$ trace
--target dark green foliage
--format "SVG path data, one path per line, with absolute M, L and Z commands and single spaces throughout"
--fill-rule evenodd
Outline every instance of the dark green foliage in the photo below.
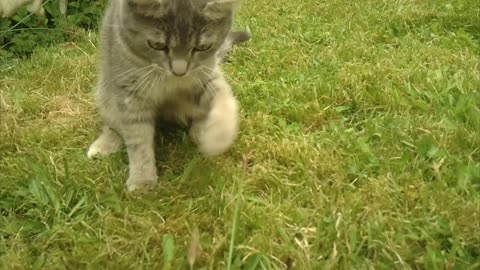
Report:
M 98 26 L 104 8 L 106 4 L 106 0 L 95 0 L 69 1 L 66 16 L 62 16 L 59 7 L 59 0 L 45 1 L 44 8 L 46 12 L 46 17 L 41 17 L 33 15 L 27 12 L 25 8 L 21 8 L 12 18 L 0 18 L 0 57 L 5 58 L 14 56 L 21 57 L 29 56 L 33 52 L 35 48 L 49 46 L 56 43 L 74 40 L 84 29 L 94 29 Z

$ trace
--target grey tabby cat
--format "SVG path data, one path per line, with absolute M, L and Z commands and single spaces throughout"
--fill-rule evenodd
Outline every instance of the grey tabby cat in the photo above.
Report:
M 112 0 L 107 9 L 101 32 L 101 56 L 99 80 L 96 91 L 97 106 L 104 121 L 103 131 L 88 150 L 88 157 L 107 155 L 119 150 L 123 139 L 127 149 L 129 160 L 129 175 L 126 186 L 129 191 L 151 189 L 157 185 L 157 172 L 154 153 L 154 127 L 157 119 L 171 120 L 190 124 L 190 136 L 198 144 L 200 151 L 206 155 L 217 155 L 223 153 L 232 145 L 238 130 L 238 105 L 230 87 L 222 74 L 219 63 L 234 44 L 248 40 L 251 36 L 244 32 L 230 32 L 232 23 L 234 5 L 239 0 Z

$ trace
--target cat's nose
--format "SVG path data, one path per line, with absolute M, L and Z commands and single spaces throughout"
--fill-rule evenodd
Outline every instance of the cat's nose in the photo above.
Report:
M 172 73 L 176 76 L 183 76 L 187 73 L 188 69 L 188 62 L 185 60 L 175 60 L 171 61 L 171 69 Z

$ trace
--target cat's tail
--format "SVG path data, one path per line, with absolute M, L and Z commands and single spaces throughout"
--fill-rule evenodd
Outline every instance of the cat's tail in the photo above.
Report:
M 243 43 L 251 39 L 251 34 L 245 31 L 232 31 L 234 32 L 230 32 L 225 41 L 218 51 L 217 56 L 220 62 L 224 62 L 226 57 L 228 53 L 232 50 L 233 46 L 238 44 Z

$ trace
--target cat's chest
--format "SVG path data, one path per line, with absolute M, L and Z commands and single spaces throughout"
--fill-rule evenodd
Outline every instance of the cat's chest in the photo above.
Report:
M 177 77 L 169 76 L 155 82 L 146 94 L 146 98 L 149 98 L 154 104 L 159 106 L 169 100 L 182 98 L 184 96 L 183 93 L 192 93 L 196 91 L 197 85 L 195 78 L 191 77 Z
M 201 113 L 197 101 L 199 93 L 200 93 L 198 84 L 199 84 L 187 77 L 182 80 L 175 79 L 165 80 L 160 83 L 153 89 L 152 98 L 155 108 L 159 114 L 169 118 L 179 118 L 192 117 Z
M 154 107 L 160 106 L 165 102 L 180 98 L 186 93 L 195 93 L 200 84 L 200 78 L 197 78 L 189 76 L 180 77 L 170 76 L 151 76 L 147 78 L 140 76 L 131 76 L 119 81 L 120 88 L 124 89 L 126 95 L 126 99 L 142 101 L 143 105 L 156 106 Z
M 185 76 L 183 77 L 177 77 L 155 78 L 151 80 L 139 81 L 135 81 L 129 85 L 127 93 L 122 102 L 126 110 L 131 112 L 142 111 L 149 111 L 154 114 L 169 119 L 177 119 L 184 123 L 184 119 L 194 117 L 205 113 L 198 103 L 198 97 L 201 93 L 200 78 L 193 78 Z

